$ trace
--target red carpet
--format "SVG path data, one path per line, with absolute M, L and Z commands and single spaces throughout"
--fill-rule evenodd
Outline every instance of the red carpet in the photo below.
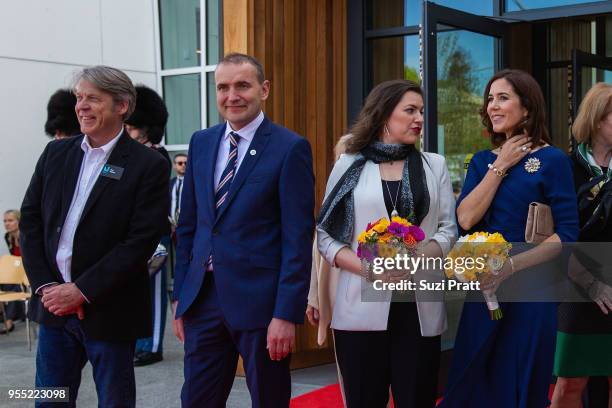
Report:
M 291 401 L 290 408 L 343 408 L 342 399 L 338 382 L 335 384 L 329 385 L 294 398 Z
M 336 383 L 299 396 L 292 399 L 290 404 L 290 408 L 344 408 L 340 391 L 339 384 Z M 391 400 L 390 408 L 393 408 L 393 403 Z
M 340 393 L 339 384 L 336 383 L 299 396 L 292 399 L 290 404 L 290 408 L 343 408 L 342 398 Z M 549 398 L 552 398 L 554 388 L 554 384 L 550 386 Z M 391 403 L 390 407 L 392 408 L 393 404 Z

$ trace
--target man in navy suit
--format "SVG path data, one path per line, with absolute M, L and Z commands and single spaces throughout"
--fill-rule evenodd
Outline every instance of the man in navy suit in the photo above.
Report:
M 295 341 L 295 325 L 303 322 L 305 311 L 311 264 L 311 249 L 314 224 L 314 183 L 311 148 L 306 139 L 271 122 L 262 112 L 262 105 L 269 95 L 270 83 L 265 79 L 261 65 L 255 58 L 242 54 L 229 54 L 220 61 L 215 72 L 218 110 L 227 122 L 193 134 L 190 143 L 177 232 L 177 255 L 174 286 L 175 333 L 185 346 L 184 383 L 181 395 L 183 407 L 224 407 L 234 379 L 238 355 L 242 356 L 253 407 L 288 407 L 290 398 L 289 356 Z

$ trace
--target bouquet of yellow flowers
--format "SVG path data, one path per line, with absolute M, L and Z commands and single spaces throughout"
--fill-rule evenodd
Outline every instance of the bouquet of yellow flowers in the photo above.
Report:
M 446 276 L 449 278 L 454 278 L 461 282 L 481 281 L 485 277 L 493 275 L 497 275 L 508 258 L 512 245 L 506 241 L 502 234 L 498 233 L 477 232 L 463 236 L 459 238 L 447 257 L 454 261 L 447 264 L 453 266 L 445 269 Z M 496 295 L 492 293 L 483 292 L 492 320 L 498 320 L 502 318 L 502 313 Z M 472 260 L 470 263 L 465 260 Z
M 394 258 L 399 254 L 415 255 L 417 244 L 425 238 L 425 234 L 421 228 L 398 216 L 393 216 L 390 221 L 386 218 L 382 218 L 373 223 L 368 223 L 367 228 L 358 236 L 358 244 L 357 255 L 362 261 L 363 268 L 366 272 L 367 279 L 373 281 L 374 272 L 373 268 L 375 258 Z

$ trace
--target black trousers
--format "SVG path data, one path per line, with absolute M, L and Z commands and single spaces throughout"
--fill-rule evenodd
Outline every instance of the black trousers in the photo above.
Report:
M 6 302 L 5 307 L 6 319 L 15 321 L 20 320 L 25 318 L 25 309 L 23 301 L 14 301 L 12 302 Z M 9 291 L 21 291 L 20 285 L 0 285 L 0 290 Z
M 433 408 L 435 405 L 440 357 L 440 336 L 430 337 L 421 336 L 416 304 L 412 302 L 393 302 L 390 307 L 387 331 L 352 331 L 334 330 L 336 352 L 339 366 L 343 379 L 347 408 L 386 408 L 389 398 L 389 387 L 391 387 L 395 408 Z
M 588 382 L 587 391 L 587 397 L 588 403 L 584 404 L 584 408 L 607 408 L 609 399 L 609 385 L 607 377 L 591 377 Z

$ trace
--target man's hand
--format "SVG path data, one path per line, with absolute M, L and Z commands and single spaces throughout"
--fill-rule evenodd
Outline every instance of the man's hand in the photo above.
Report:
M 279 361 L 287 356 L 293 350 L 295 338 L 295 324 L 291 322 L 276 318 L 273 317 L 268 327 L 267 338 L 267 347 L 271 360 Z
M 312 326 L 317 327 L 318 327 L 320 315 L 319 317 L 319 310 L 316 308 L 310 305 L 308 305 L 306 311 L 306 315 L 309 322 Z
M 77 307 L 76 312 L 77 316 L 79 320 L 83 320 L 85 318 L 83 305 L 81 305 Z
M 44 296 L 47 291 L 54 287 L 58 286 L 60 284 L 56 283 L 52 283 L 39 289 L 40 291 L 40 295 L 43 296 Z
M 43 288 L 42 292 L 43 292 L 42 300 L 44 307 L 57 316 L 62 316 L 76 313 L 80 318 L 84 317 L 82 305 L 85 301 L 85 299 L 77 286 L 73 283 L 65 283 Z
M 173 323 L 173 330 L 175 335 L 179 340 L 182 343 L 184 343 L 184 329 L 182 317 L 176 318 L 176 311 L 178 303 L 178 301 L 177 301 L 172 302 L 173 318 L 174 316 Z
M 83 305 L 80 305 L 75 309 L 65 314 L 69 315 L 72 314 L 76 314 L 79 320 L 83 320 L 85 316 L 84 311 Z

